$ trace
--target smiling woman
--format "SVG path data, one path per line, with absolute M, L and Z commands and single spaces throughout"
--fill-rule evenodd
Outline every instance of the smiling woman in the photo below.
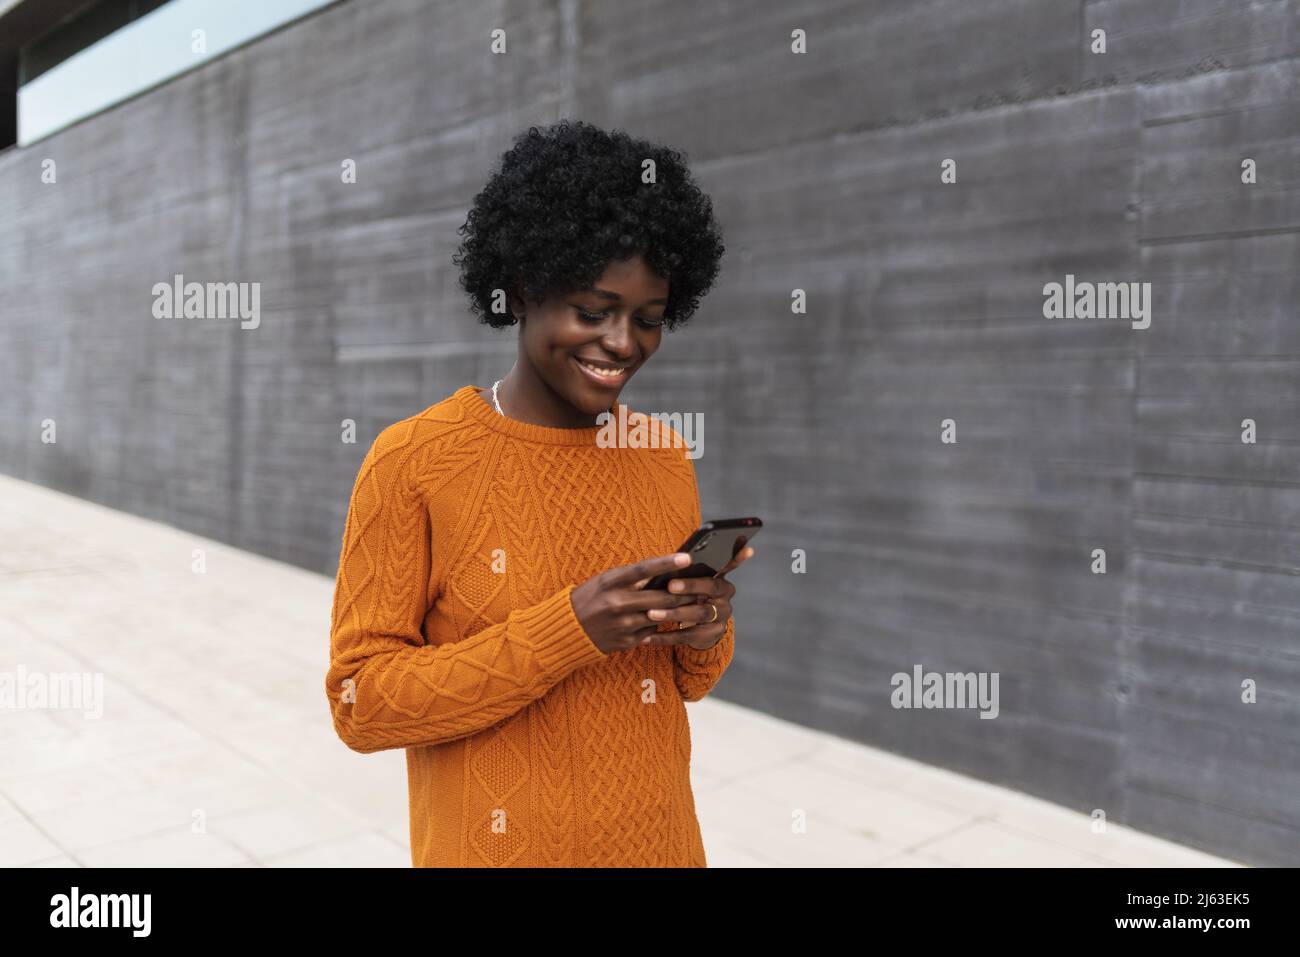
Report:
M 599 443 L 601 413 L 629 414 L 618 399 L 626 383 L 657 351 L 664 331 L 686 322 L 717 275 L 723 247 L 708 198 L 693 184 L 680 154 L 622 134 L 564 121 L 544 131 L 532 128 L 519 138 L 470 209 L 456 261 L 473 310 L 493 328 L 519 325 L 517 360 L 492 387 L 470 385 L 380 432 L 361 465 L 345 525 L 335 593 L 326 689 L 337 734 L 355 751 L 407 749 L 412 861 L 417 866 L 706 866 L 690 781 L 690 734 L 683 703 L 704 697 L 722 676 L 733 656 L 732 585 L 725 576 L 684 580 L 673 590 L 644 589 L 649 579 L 690 562 L 673 550 L 701 523 L 697 478 L 683 441 L 646 446 Z

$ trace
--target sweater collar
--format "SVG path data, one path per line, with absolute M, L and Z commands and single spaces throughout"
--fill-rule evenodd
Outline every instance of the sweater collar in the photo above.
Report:
M 605 428 L 599 425 L 581 428 L 565 428 L 547 427 L 520 421 L 498 413 L 492 405 L 479 394 L 479 387 L 475 385 L 466 385 L 455 391 L 454 395 L 468 416 L 489 429 L 523 440 L 552 445 L 583 446 L 596 446 L 597 435 Z M 615 412 L 627 416 L 632 415 L 632 410 L 621 403 L 615 403 Z

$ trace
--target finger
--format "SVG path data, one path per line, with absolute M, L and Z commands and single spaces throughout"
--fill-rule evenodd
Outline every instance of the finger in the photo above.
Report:
M 711 594 L 701 594 L 686 596 L 697 602 L 710 602 L 717 604 L 722 601 L 729 602 L 736 592 L 736 586 L 725 578 L 718 577 L 714 580 L 718 583 L 718 590 Z
M 713 599 L 691 603 L 676 609 L 657 610 L 647 615 L 663 615 L 665 618 L 656 618 L 657 621 L 681 622 L 688 625 L 695 624 L 712 624 L 725 619 L 731 615 L 730 603 L 724 599 Z
M 725 567 L 719 572 L 718 577 L 724 576 L 754 555 L 754 549 L 751 547 L 746 547 L 739 552 Z
M 665 555 L 648 558 L 632 564 L 618 567 L 607 572 L 606 587 L 632 587 L 637 583 L 689 565 L 691 560 L 690 555 L 686 553 L 676 552 Z
M 711 643 L 726 633 L 726 620 L 721 617 L 717 622 L 689 626 L 678 630 L 668 631 L 656 636 L 654 643 L 667 645 L 688 644 L 693 641 L 703 644 Z
M 692 600 L 690 603 L 677 608 L 663 609 L 653 609 L 645 614 L 658 625 L 664 621 L 679 622 L 694 624 L 708 621 L 713 618 L 714 613 L 708 606 L 704 606 Z
M 718 596 L 725 594 L 725 589 L 730 583 L 716 577 L 700 577 L 702 578 L 676 579 L 669 583 L 668 590 L 670 594 L 691 595 Z
M 628 593 L 619 597 L 617 608 L 620 613 L 635 612 L 642 613 L 657 609 L 668 609 L 695 602 L 697 596 L 672 594 L 665 590 L 641 590 Z
M 665 629 L 657 627 L 647 635 L 637 641 L 639 645 L 660 646 L 670 646 L 677 643 L 675 636 L 680 633 L 677 628 L 669 628 Z
M 662 623 L 648 623 L 646 627 L 636 629 L 633 633 L 636 646 L 656 644 L 664 643 L 656 641 L 656 636 L 667 631 L 661 628 Z
M 677 636 L 688 632 L 697 637 L 709 635 L 710 631 L 719 632 L 725 628 L 732 615 L 732 608 L 719 606 L 717 619 L 712 621 L 712 615 L 706 605 L 702 621 L 695 622 L 682 622 L 680 626 L 668 633 Z

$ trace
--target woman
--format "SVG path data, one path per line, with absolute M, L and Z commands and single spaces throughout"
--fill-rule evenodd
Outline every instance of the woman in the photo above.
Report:
M 346 520 L 332 614 L 331 655 L 326 686 L 336 732 L 356 752 L 406 748 L 414 866 L 706 866 L 689 777 L 690 738 L 684 701 L 700 700 L 717 682 L 733 655 L 732 584 L 723 577 L 687 580 L 668 592 L 640 588 L 650 577 L 688 563 L 673 551 L 701 521 L 694 466 L 668 429 L 649 447 L 612 447 L 599 439 L 603 413 L 632 414 L 616 401 L 626 383 L 659 347 L 663 332 L 687 320 L 716 276 L 723 248 L 708 198 L 693 184 L 680 153 L 580 123 L 561 122 L 546 130 L 531 128 L 518 139 L 469 212 L 456 261 L 473 310 L 491 327 L 519 326 L 518 356 L 509 373 L 489 387 L 469 386 L 380 432 L 360 467 Z M 746 547 L 725 572 L 754 554 Z

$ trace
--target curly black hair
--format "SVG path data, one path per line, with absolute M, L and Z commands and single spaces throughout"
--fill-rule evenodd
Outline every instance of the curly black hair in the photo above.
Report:
M 494 313 L 492 303 L 496 289 L 511 290 L 517 281 L 530 301 L 569 293 L 595 282 L 611 262 L 641 254 L 652 271 L 670 281 L 663 326 L 670 330 L 690 319 L 717 276 L 724 247 L 710 199 L 692 180 L 684 154 L 616 130 L 607 131 L 584 122 L 563 119 L 547 128 L 529 127 L 503 156 L 501 166 L 477 195 L 459 232 L 465 237 L 452 260 L 460 269 L 460 281 L 479 320 L 499 329 L 516 323 L 509 309 Z M 643 183 L 643 162 L 654 160 L 655 183 Z

